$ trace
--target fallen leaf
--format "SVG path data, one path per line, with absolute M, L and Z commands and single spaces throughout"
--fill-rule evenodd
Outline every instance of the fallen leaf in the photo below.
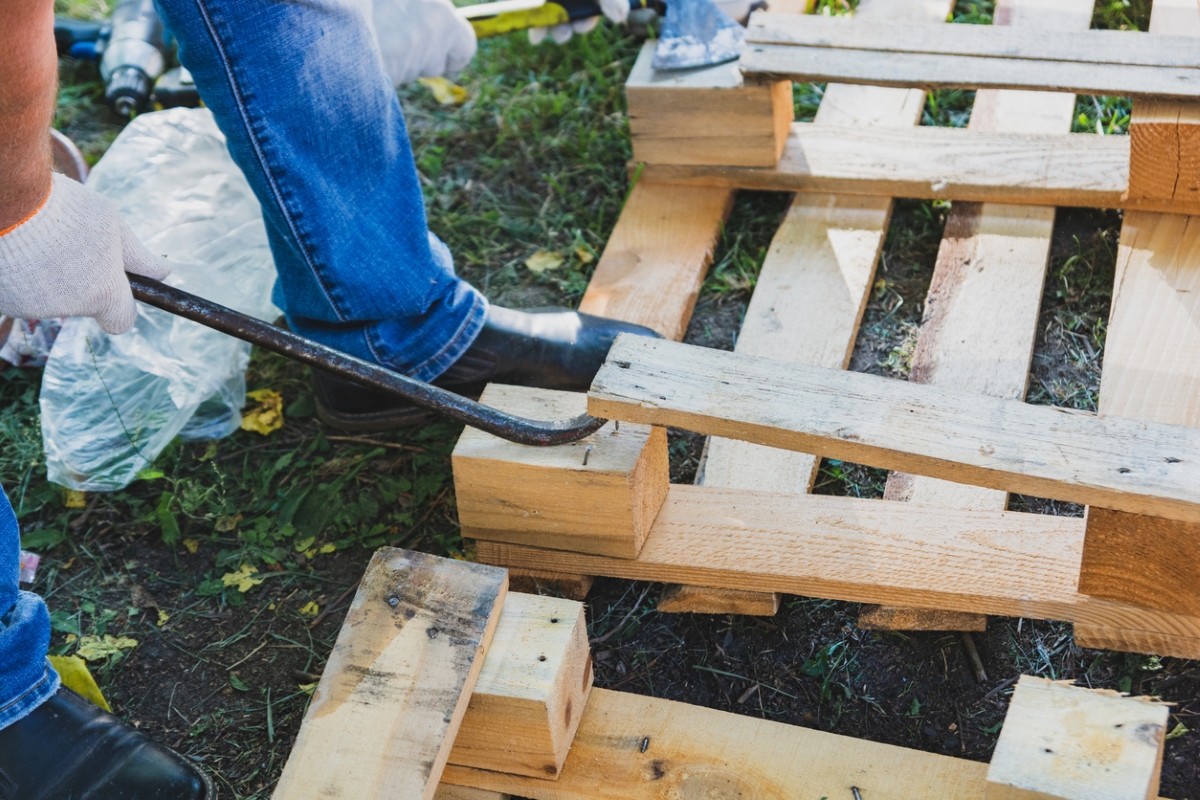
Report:
M 79 639 L 79 643 L 76 653 L 80 657 L 89 661 L 99 661 L 124 650 L 132 649 L 138 645 L 137 641 L 128 637 L 116 637 L 109 635 L 99 636 L 84 636 Z
M 75 656 L 59 656 L 49 655 L 48 659 L 60 677 L 62 684 L 91 702 L 107 711 L 111 712 L 111 708 L 100 690 L 82 658 Z
M 319 607 L 317 603 L 310 601 L 299 609 L 300 615 L 308 617 L 315 617 L 319 612 Z
M 466 90 L 441 76 L 429 78 L 419 78 L 418 82 L 427 88 L 440 105 L 461 105 L 469 97 Z
M 595 257 L 591 251 L 581 246 L 575 249 L 574 253 L 581 263 L 586 264 L 592 263 L 595 259 Z
M 238 523 L 241 519 L 243 515 L 239 514 L 235 516 L 229 516 L 227 515 L 218 517 L 214 527 L 217 532 L 231 532 L 236 529 Z
M 318 552 L 322 554 L 326 554 L 330 553 L 335 552 L 337 548 L 335 544 L 330 543 L 324 545 L 319 548 Z
M 282 396 L 276 391 L 269 389 L 261 389 L 246 393 L 247 400 L 258 403 L 257 407 L 243 413 L 241 425 L 241 429 L 266 435 L 282 427 L 284 421 L 283 416 Z
M 1189 732 L 1189 729 L 1181 722 L 1176 725 L 1174 729 L 1165 735 L 1164 740 L 1170 740 L 1182 737 Z
M 311 696 L 317 686 L 317 683 L 299 684 L 299 689 L 307 695 Z
M 222 582 L 225 587 L 236 587 L 240 593 L 245 593 L 250 589 L 262 583 L 264 579 L 251 577 L 253 574 L 258 572 L 257 568 L 247 565 L 243 565 L 238 571 L 224 574 L 221 579 Z
M 565 260 L 561 254 L 545 250 L 539 250 L 524 261 L 525 265 L 533 272 L 537 274 L 543 274 L 549 271 L 555 270 L 562 266 Z
M 238 675 L 231 673 L 229 677 L 230 683 L 233 688 L 239 691 L 249 691 L 249 686 L 243 681 L 242 681 Z
M 197 553 L 200 542 L 196 539 L 184 539 L 183 544 L 185 548 L 189 553 L 193 554 Z
M 170 615 L 166 612 L 158 608 L 158 621 L 157 623 L 158 627 L 162 627 L 170 619 Z
M 86 496 L 84 492 L 70 489 L 66 489 L 64 504 L 66 508 L 77 509 L 86 508 L 87 504 Z

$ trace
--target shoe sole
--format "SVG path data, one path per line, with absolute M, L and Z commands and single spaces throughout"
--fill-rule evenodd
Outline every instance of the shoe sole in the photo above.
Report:
M 355 414 L 340 412 L 329 408 L 317 397 L 315 404 L 318 418 L 328 426 L 347 432 L 358 433 L 368 433 L 381 432 L 422 425 L 430 421 L 437 415 L 433 412 L 414 406 L 397 408 L 375 412 Z

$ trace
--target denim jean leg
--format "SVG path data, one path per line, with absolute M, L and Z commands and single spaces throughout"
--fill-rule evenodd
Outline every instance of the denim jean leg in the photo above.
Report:
M 370 0 L 157 0 L 165 22 L 178 41 L 180 59 L 189 70 L 262 205 L 278 275 L 274 297 L 296 331 L 353 354 L 425 380 L 438 376 L 470 346 L 483 324 L 488 304 L 482 295 L 455 275 L 448 248 L 429 232 L 420 185 L 400 105 L 382 65 L 372 28 Z
M 0 730 L 26 716 L 58 691 L 59 677 L 50 666 L 46 658 L 50 635 L 50 618 L 44 602 L 37 595 L 19 590 L 19 531 L 16 519 L 7 497 L 0 490 Z

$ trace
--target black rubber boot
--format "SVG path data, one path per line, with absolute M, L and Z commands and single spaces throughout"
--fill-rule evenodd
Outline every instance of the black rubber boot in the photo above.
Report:
M 215 800 L 212 782 L 195 765 L 64 687 L 26 717 L 0 731 L 0 800 Z
M 618 333 L 625 333 L 662 338 L 649 328 L 558 308 L 521 311 L 491 306 L 483 330 L 467 352 L 433 383 L 461 395 L 478 398 L 488 382 L 579 392 L 587 391 Z M 326 424 L 349 431 L 377 431 L 423 423 L 433 416 L 430 412 L 396 399 L 390 395 L 314 370 L 311 378 L 318 415 Z

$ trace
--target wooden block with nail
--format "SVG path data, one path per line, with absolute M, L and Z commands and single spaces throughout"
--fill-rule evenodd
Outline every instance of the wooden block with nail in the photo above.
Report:
M 683 70 L 659 71 L 651 67 L 656 42 L 645 42 L 625 85 L 634 161 L 665 164 L 692 164 L 770 167 L 777 163 L 794 117 L 791 81 L 781 80 L 747 85 L 735 63 Z
M 550 448 L 537 448 L 514 444 L 468 427 L 458 441 L 452 456 L 459 517 L 464 537 L 635 559 L 666 495 L 670 477 L 665 430 L 645 425 L 611 422 L 596 433 L 574 444 Z M 585 395 L 494 384 L 486 388 L 481 402 L 508 412 L 539 419 L 556 419 L 585 413 Z
M 317 796 L 331 800 L 391 800 L 395 798 L 433 798 L 495 630 L 507 590 L 507 573 L 502 569 L 392 548 L 378 550 L 369 564 L 308 709 L 293 748 L 272 797 L 276 800 L 296 800 Z
M 509 592 L 497 628 L 449 759 L 449 763 L 536 777 L 557 777 L 571 745 L 592 686 L 592 670 L 583 605 L 573 600 Z
M 1167 705 L 1106 690 L 1092 690 L 1023 674 L 1017 684 L 987 773 L 986 800 L 1144 800 L 1157 797 L 1165 733 L 1169 714 Z

